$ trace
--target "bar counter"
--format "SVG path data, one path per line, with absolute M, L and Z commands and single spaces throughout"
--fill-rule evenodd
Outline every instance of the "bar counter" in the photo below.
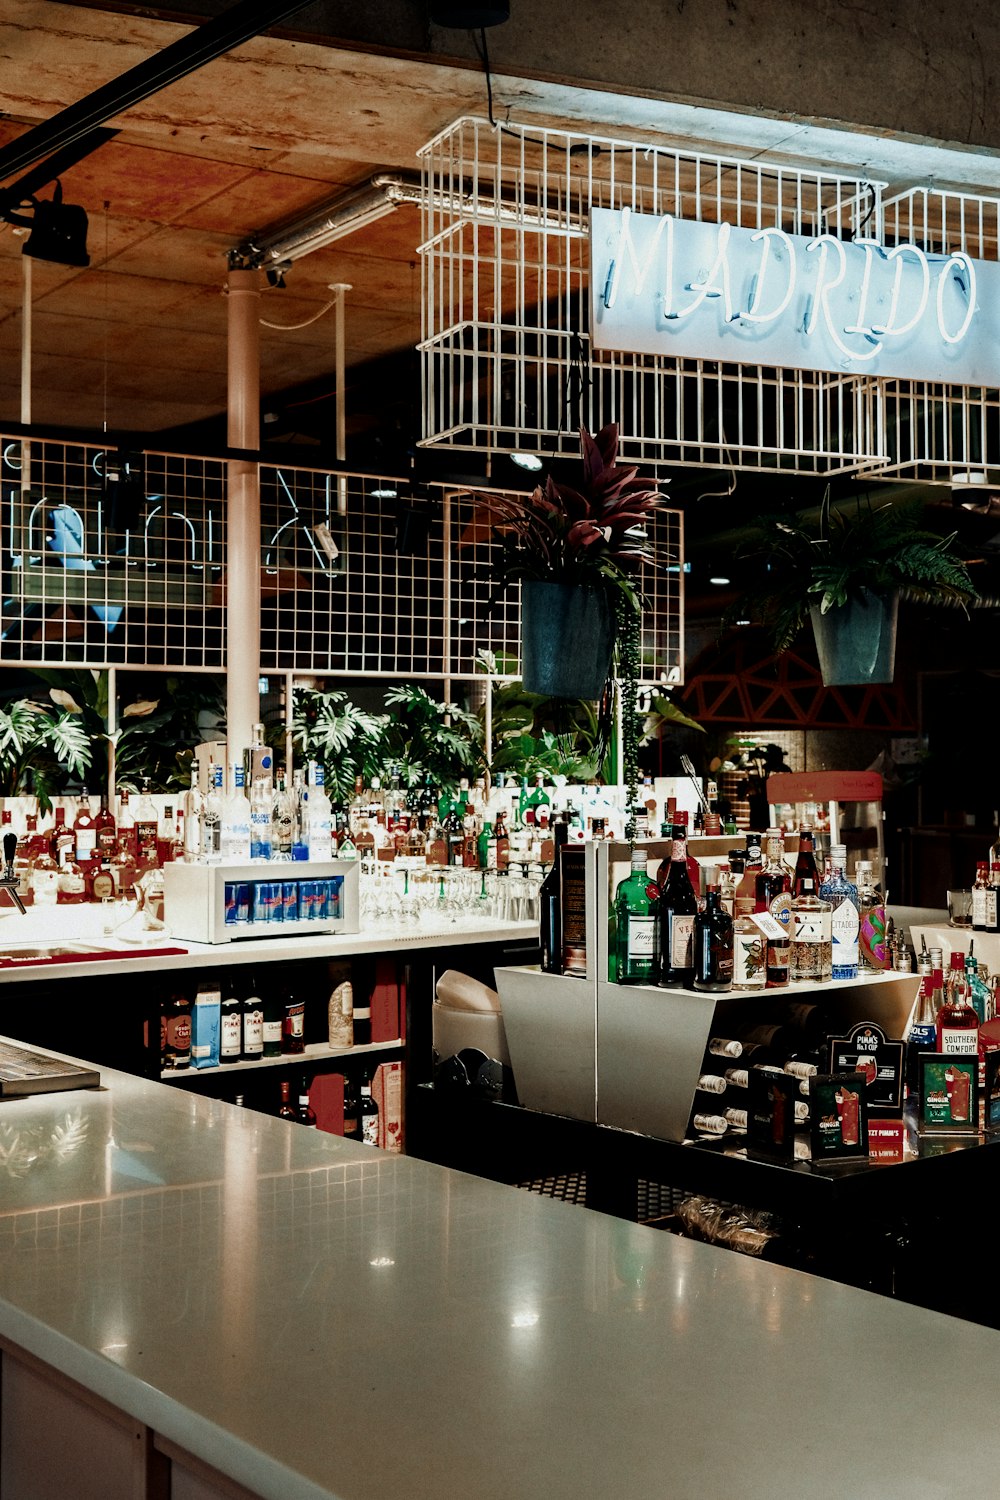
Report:
M 4 1352 L 2 1492 L 23 1500 L 63 1493 L 80 1500 L 256 1496 L 266 1500 L 438 1500 L 445 1495 L 491 1500 L 579 1500 L 626 1491 L 637 1500 L 701 1500 L 702 1496 L 935 1498 L 991 1493 L 1000 1460 L 993 1391 L 1000 1366 L 997 1332 L 413 1159 L 398 1157 L 104 1068 L 101 1089 L 0 1101 L 0 1338 Z

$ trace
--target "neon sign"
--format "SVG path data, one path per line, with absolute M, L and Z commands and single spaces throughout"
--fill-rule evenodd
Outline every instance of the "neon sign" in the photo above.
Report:
M 974 260 L 964 253 L 932 254 L 909 242 L 888 247 L 868 238 L 846 241 L 830 234 L 794 235 L 774 226 L 756 229 L 636 213 L 624 210 L 591 210 L 591 334 L 594 348 L 824 371 L 978 385 L 1000 385 L 1000 264 Z

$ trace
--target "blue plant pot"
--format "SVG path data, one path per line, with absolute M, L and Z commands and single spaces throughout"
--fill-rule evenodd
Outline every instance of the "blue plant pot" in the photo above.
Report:
M 810 611 L 823 683 L 828 686 L 878 684 L 891 683 L 893 679 L 898 609 L 898 592 L 885 596 L 865 591 L 862 599 L 850 599 L 846 605 L 832 609 L 824 616 L 816 605 Z
M 528 580 L 522 583 L 522 682 L 526 691 L 544 696 L 594 700 L 601 696 L 610 668 L 613 644 L 614 623 L 605 594 L 569 584 Z

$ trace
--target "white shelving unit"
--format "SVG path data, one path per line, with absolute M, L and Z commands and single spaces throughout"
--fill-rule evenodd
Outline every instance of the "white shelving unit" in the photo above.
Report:
M 334 1060 L 340 1058 L 349 1059 L 361 1056 L 398 1050 L 404 1045 L 401 1038 L 391 1040 L 359 1044 L 348 1048 L 342 1047 L 337 1048 L 322 1044 L 308 1044 L 302 1053 L 284 1053 L 278 1056 L 244 1060 L 200 1069 L 193 1067 L 177 1070 L 161 1070 L 160 1077 L 162 1081 L 181 1084 L 210 1077 L 235 1075 L 244 1071 L 256 1072 L 265 1069 Z

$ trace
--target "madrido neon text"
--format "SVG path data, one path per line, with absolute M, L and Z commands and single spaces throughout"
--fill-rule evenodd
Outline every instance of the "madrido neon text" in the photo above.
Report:
M 795 235 L 773 226 L 757 229 L 635 213 L 627 207 L 619 211 L 594 209 L 591 218 L 592 337 L 594 347 L 849 373 L 994 385 L 1000 383 L 1000 267 L 960 252 L 932 254 L 909 242 L 886 247 L 871 239 L 843 240 L 832 234 Z

